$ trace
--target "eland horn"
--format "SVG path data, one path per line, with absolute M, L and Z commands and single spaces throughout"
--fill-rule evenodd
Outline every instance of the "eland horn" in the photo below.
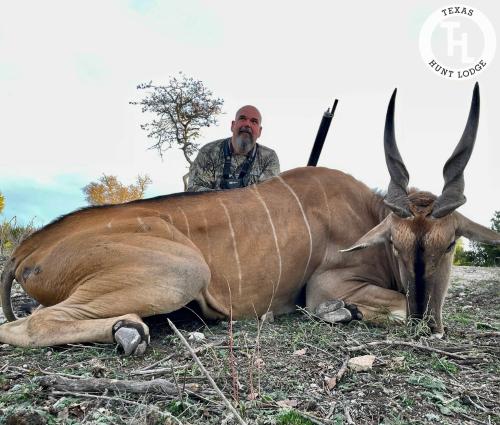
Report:
M 386 196 L 384 202 L 391 210 L 401 217 L 408 217 L 412 215 L 410 211 L 407 188 L 409 180 L 409 175 L 399 152 L 396 142 L 394 126 L 394 112 L 397 89 L 395 89 L 390 100 L 387 112 L 384 133 L 384 146 L 386 162 L 391 178 Z
M 459 142 L 451 156 L 447 161 L 443 169 L 443 174 L 445 183 L 441 194 L 434 203 L 433 210 L 431 214 L 434 218 L 444 217 L 466 202 L 466 198 L 464 195 L 464 178 L 463 173 L 472 153 L 476 137 L 479 122 L 480 102 L 479 86 L 477 82 L 474 88 L 470 110 L 466 126 Z

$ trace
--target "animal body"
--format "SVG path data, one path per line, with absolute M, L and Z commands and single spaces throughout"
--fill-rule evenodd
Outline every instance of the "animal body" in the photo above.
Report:
M 448 286 L 454 243 L 459 236 L 487 243 L 500 244 L 500 235 L 453 211 L 466 200 L 463 195 L 463 171 L 472 151 L 479 119 L 479 89 L 476 85 L 468 120 L 463 136 L 444 168 L 445 186 L 440 196 L 418 191 L 408 192 L 408 174 L 398 151 L 394 134 L 394 93 L 387 113 L 384 144 L 391 181 L 385 198 L 352 177 L 337 170 L 309 167 L 291 170 L 260 184 L 228 191 L 172 195 L 118 205 L 86 208 L 63 217 L 33 234 L 16 248 L 2 275 L 2 303 L 7 319 L 14 320 L 10 302 L 10 290 L 14 277 L 29 294 L 44 306 L 30 316 L 0 326 L 0 342 L 21 346 L 41 346 L 85 342 L 119 342 L 126 354 L 141 354 L 149 343 L 149 331 L 141 318 L 177 310 L 194 300 L 198 302 L 204 315 L 209 318 L 233 317 L 238 318 L 260 315 L 269 310 L 281 314 L 293 311 L 305 286 L 305 306 L 327 321 L 374 320 L 385 315 L 398 318 L 429 316 L 432 331 L 438 336 L 443 334 L 442 308 Z

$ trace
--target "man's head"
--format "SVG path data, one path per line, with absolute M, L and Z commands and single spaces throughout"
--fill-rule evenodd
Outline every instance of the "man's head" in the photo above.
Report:
M 255 145 L 257 139 L 260 137 L 262 129 L 261 122 L 262 121 L 260 112 L 253 106 L 247 105 L 240 108 L 237 112 L 234 120 L 231 125 L 233 150 L 238 154 L 246 154 L 252 150 Z

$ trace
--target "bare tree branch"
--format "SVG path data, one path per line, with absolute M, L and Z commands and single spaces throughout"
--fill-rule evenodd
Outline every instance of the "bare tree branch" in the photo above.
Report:
M 169 149 L 175 146 L 181 149 L 188 164 L 192 164 L 192 156 L 199 148 L 197 140 L 201 135 L 201 129 L 218 123 L 216 117 L 221 113 L 223 102 L 222 98 L 215 98 L 210 90 L 205 87 L 203 82 L 186 76 L 181 71 L 178 77 L 171 77 L 167 85 L 163 86 L 153 85 L 152 81 L 138 85 L 137 90 L 146 90 L 146 96 L 138 102 L 129 102 L 133 105 L 140 105 L 143 113 L 152 113 L 155 117 L 149 122 L 141 125 L 141 129 L 147 132 L 147 137 L 156 141 L 148 149 L 156 149 L 161 157 Z M 185 190 L 187 183 L 185 179 Z

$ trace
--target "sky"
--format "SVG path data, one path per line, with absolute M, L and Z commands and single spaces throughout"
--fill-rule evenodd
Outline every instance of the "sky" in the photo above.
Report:
M 144 81 L 162 85 L 179 72 L 203 81 L 216 97 L 225 99 L 218 126 L 204 130 L 199 144 L 230 136 L 230 124 L 236 110 L 244 104 L 253 104 L 261 110 L 264 126 L 259 142 L 277 151 L 282 171 L 306 165 L 323 112 L 338 98 L 339 104 L 318 165 L 349 173 L 370 186 L 385 189 L 389 181 L 383 150 L 383 129 L 387 105 L 392 92 L 397 86 L 396 131 L 399 148 L 410 174 L 410 185 L 439 194 L 443 186 L 442 167 L 451 154 L 465 127 L 474 83 L 479 80 L 481 91 L 481 118 L 475 149 L 465 172 L 467 202 L 459 211 L 487 227 L 495 210 L 500 210 L 499 169 L 500 147 L 500 58 L 494 57 L 477 77 L 459 81 L 438 77 L 423 60 L 419 48 L 419 32 L 431 13 L 450 3 L 433 0 L 413 1 L 387 0 L 383 2 L 318 0 L 309 2 L 214 0 L 30 1 L 0 1 L 0 189 L 7 203 L 0 221 L 15 218 L 22 223 L 44 224 L 86 204 L 81 188 L 105 174 L 115 175 L 126 184 L 133 183 L 137 174 L 149 174 L 153 182 L 146 193 L 147 197 L 182 191 L 187 164 L 179 150 L 171 149 L 162 160 L 139 125 L 148 121 L 138 106 L 128 104 L 144 95 L 135 87 Z M 467 6 L 476 7 L 489 19 L 497 35 L 500 27 L 500 3 L 468 0 Z

